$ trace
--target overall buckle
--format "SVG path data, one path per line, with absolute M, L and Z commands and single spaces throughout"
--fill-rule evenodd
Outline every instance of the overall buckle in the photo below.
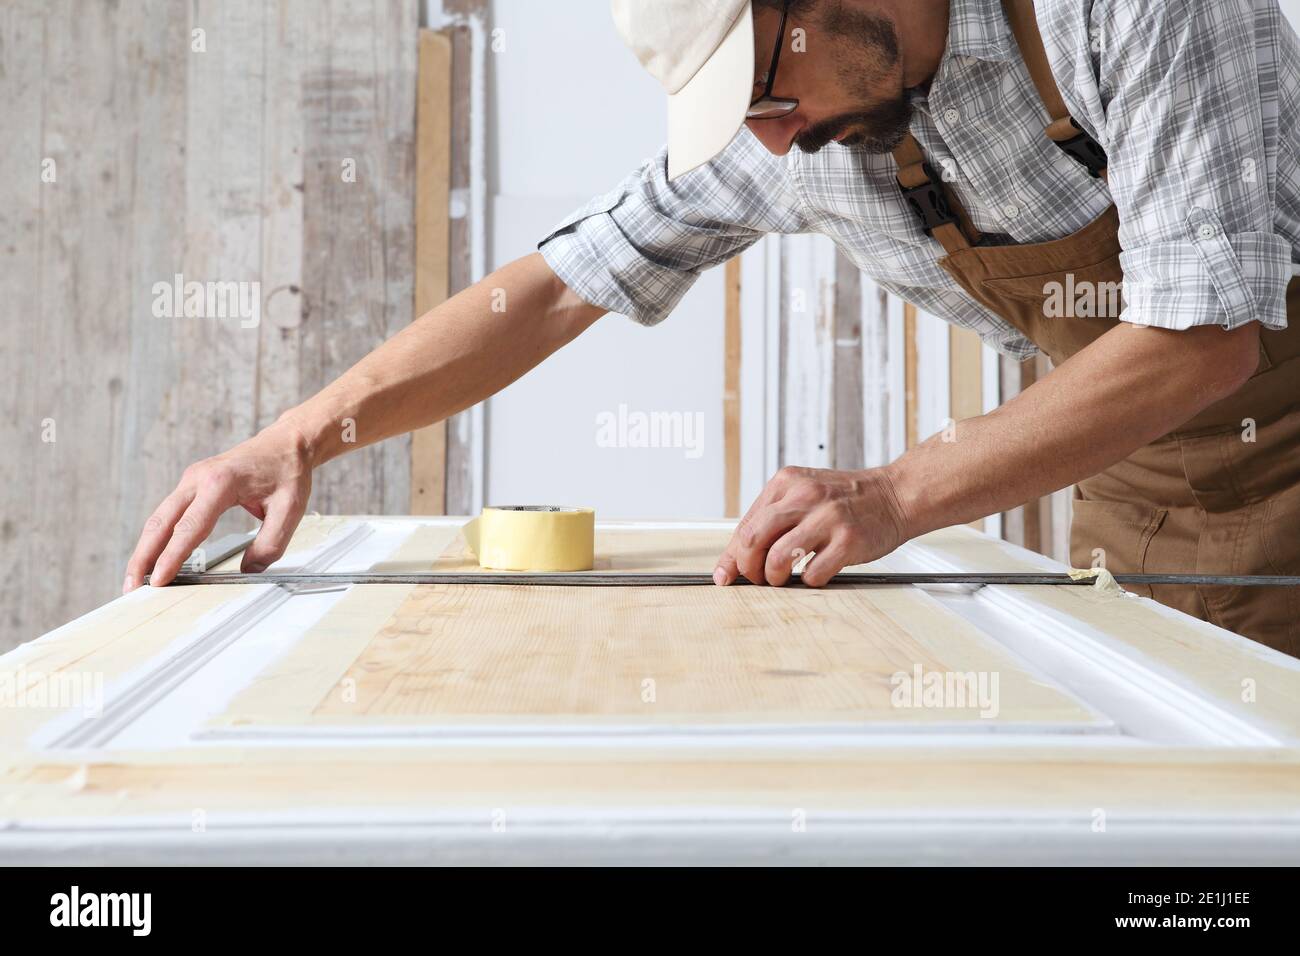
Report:
M 900 180 L 899 187 L 904 198 L 920 222 L 924 233 L 929 237 L 933 237 L 933 230 L 939 226 L 957 222 L 935 172 L 928 162 L 924 162 L 921 169 L 927 177 L 927 181 L 915 187 L 904 187 Z
M 1058 147 L 1073 159 L 1085 167 L 1089 174 L 1094 178 L 1100 178 L 1103 171 L 1107 168 L 1108 162 L 1105 150 L 1087 133 L 1081 130 L 1078 135 L 1070 139 L 1062 141 L 1053 140 Z M 1078 129 L 1077 123 L 1073 125 Z

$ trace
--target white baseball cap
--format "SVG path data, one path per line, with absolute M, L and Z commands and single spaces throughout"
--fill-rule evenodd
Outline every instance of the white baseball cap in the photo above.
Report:
M 668 95 L 668 172 L 670 180 L 709 161 L 730 143 L 742 125 L 753 95 L 754 71 L 754 38 L 751 0 L 612 0 L 613 17 L 619 34 L 644 67 L 664 87 Z

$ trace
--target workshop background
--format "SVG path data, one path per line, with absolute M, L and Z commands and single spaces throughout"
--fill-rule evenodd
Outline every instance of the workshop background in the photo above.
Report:
M 219 452 L 256 432 L 441 299 L 523 253 L 570 211 L 610 187 L 659 148 L 665 135 L 662 92 L 617 39 L 605 0 L 117 0 L 0 0 L 0 296 L 9 333 L 0 338 L 1 437 L 10 453 L 0 457 L 0 651 L 54 628 L 115 596 L 141 524 L 192 461 Z M 848 468 L 881 464 L 953 420 L 990 409 L 1048 370 L 1044 359 L 1015 364 L 984 349 L 977 340 L 884 294 L 817 236 L 770 237 L 727 266 L 705 274 L 668 322 L 650 331 L 613 316 L 505 392 L 441 425 L 346 456 L 318 472 L 310 511 L 357 514 L 466 514 L 486 503 L 561 502 L 594 506 L 602 517 L 738 516 L 782 463 Z M 981 523 L 986 531 L 1064 559 L 1069 490 Z M 230 314 L 187 317 L 173 291 L 190 282 L 220 285 Z M 217 533 L 253 527 L 249 516 L 230 514 Z M 654 422 L 664 433 L 646 448 L 637 426 Z M 1300 22 L 1300 0 L 1281 0 L 1293 22 Z

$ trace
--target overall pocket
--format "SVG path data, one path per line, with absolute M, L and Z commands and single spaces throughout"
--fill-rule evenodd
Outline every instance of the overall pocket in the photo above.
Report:
M 1047 272 L 1029 275 L 985 278 L 980 284 L 990 299 L 1008 304 L 1017 303 L 1024 322 L 1032 327 L 1022 331 L 1059 365 L 1117 325 L 1123 306 L 1123 272 L 1116 254 L 1097 262 L 1072 268 L 1063 272 Z
M 1147 552 L 1153 537 L 1167 515 L 1167 511 L 1131 503 L 1076 498 L 1073 502 L 1070 542 L 1070 555 L 1072 566 L 1085 569 L 1099 564 L 1114 573 L 1142 573 L 1145 569 Z M 1127 588 L 1146 597 L 1153 597 L 1149 586 Z

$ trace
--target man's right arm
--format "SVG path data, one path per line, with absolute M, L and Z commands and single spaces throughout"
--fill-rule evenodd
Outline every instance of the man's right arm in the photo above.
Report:
M 500 391 L 588 328 L 605 310 L 584 302 L 558 278 L 539 253 L 534 253 L 509 264 L 432 310 L 374 350 L 334 382 L 253 437 L 226 452 L 189 466 L 178 485 L 148 520 L 127 568 L 124 592 L 140 586 L 148 573 L 155 584 L 168 584 L 194 549 L 206 539 L 225 510 L 241 505 L 263 523 L 241 562 L 244 571 L 261 571 L 283 554 L 308 502 L 313 468 L 347 451 L 438 422 Z M 349 440 L 344 442 L 345 420 L 351 420 Z

